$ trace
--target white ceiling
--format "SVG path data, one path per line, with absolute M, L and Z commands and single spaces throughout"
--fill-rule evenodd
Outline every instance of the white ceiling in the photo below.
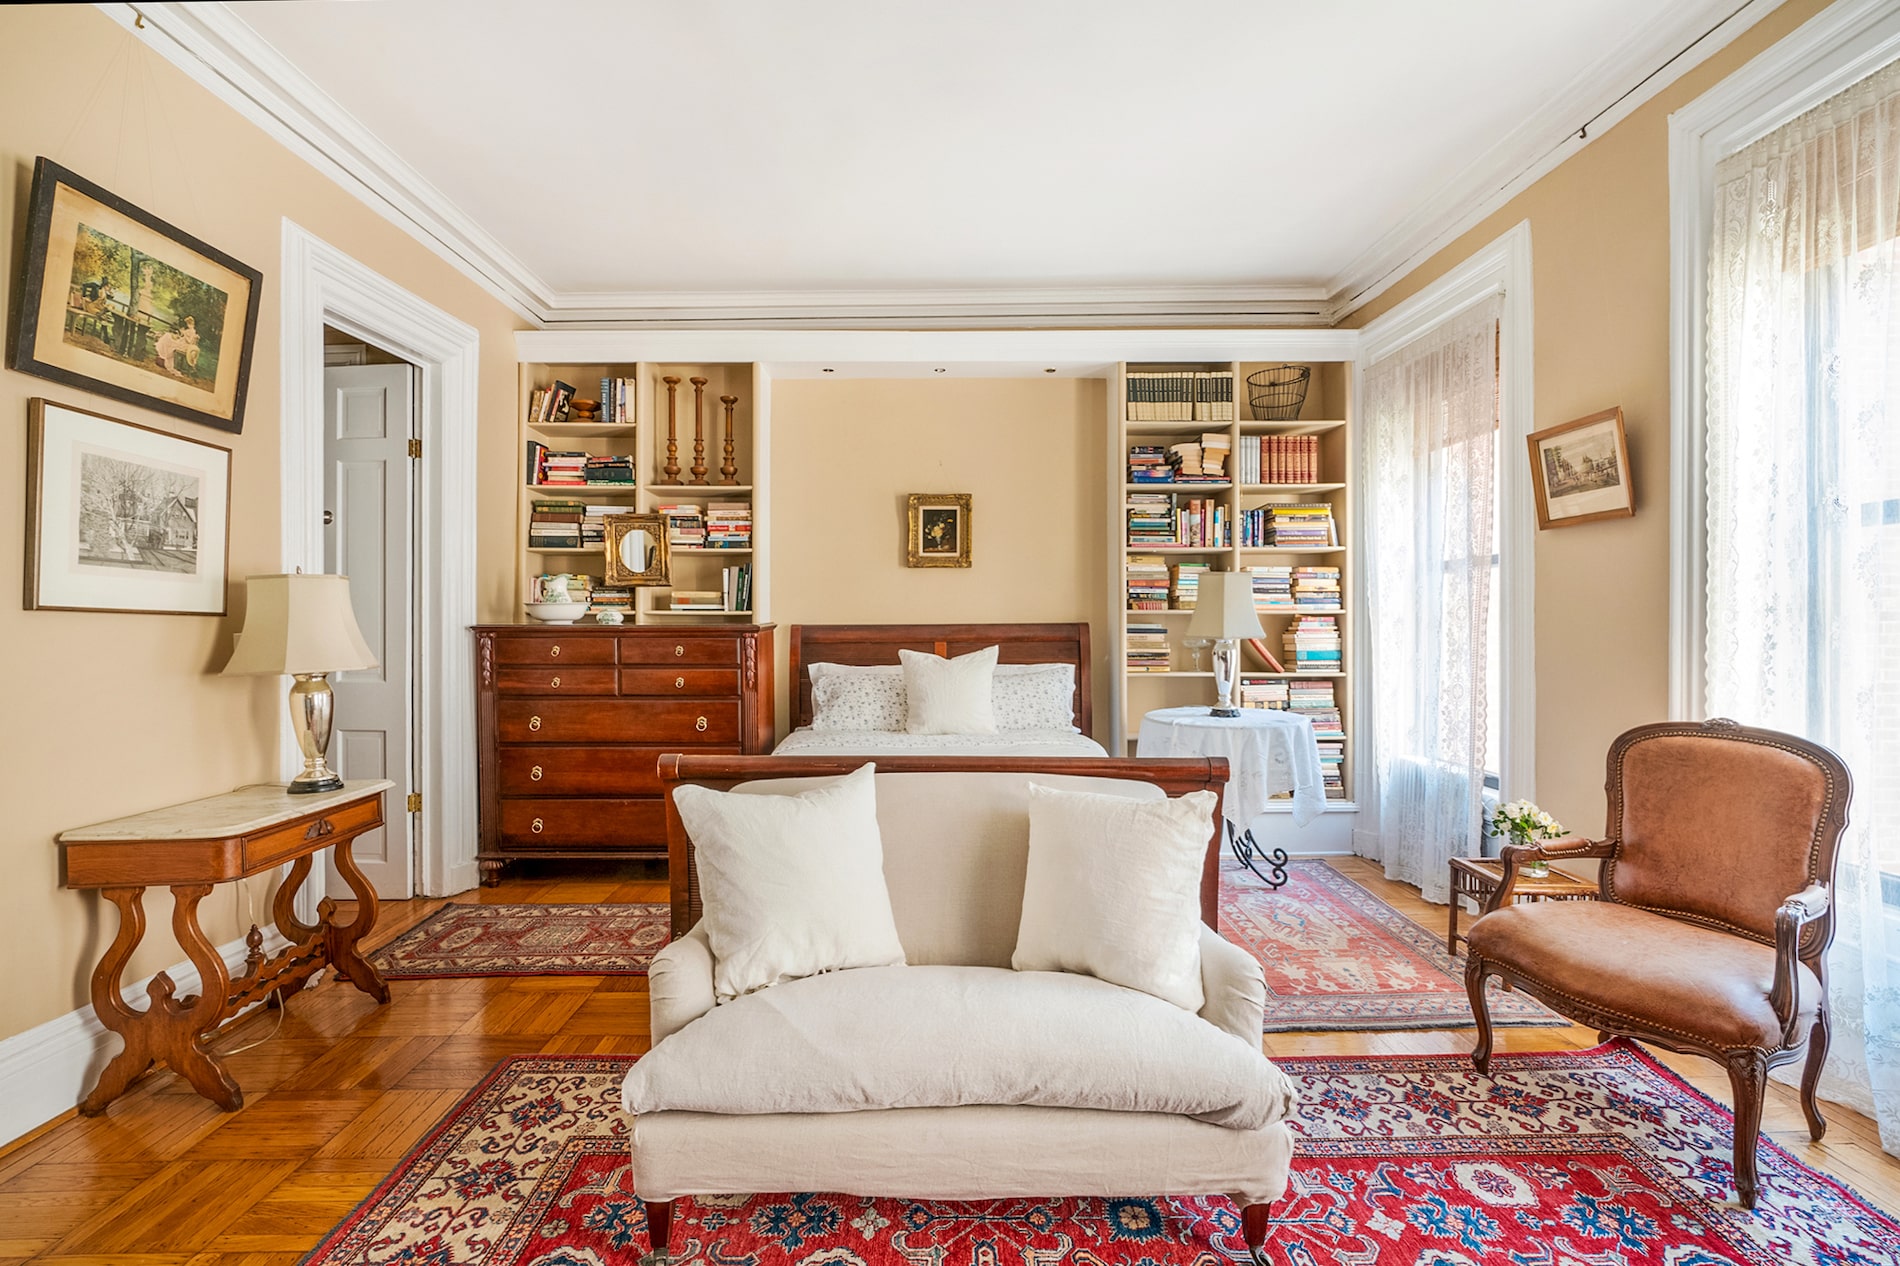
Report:
M 1440 220 L 1493 191 L 1500 162 L 1522 168 L 1733 10 L 1733 0 L 1504 0 L 1309 2 L 1292 0 L 698 0 L 382 0 L 376 3 L 232 3 L 229 9 L 305 77 L 298 92 L 387 148 L 420 200 L 433 204 L 555 306 L 756 303 L 765 297 L 847 301 L 916 292 L 1218 294 L 1328 298 Z

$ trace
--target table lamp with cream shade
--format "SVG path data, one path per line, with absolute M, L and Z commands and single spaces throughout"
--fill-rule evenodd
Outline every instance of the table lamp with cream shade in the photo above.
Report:
M 346 575 L 296 573 L 247 577 L 246 622 L 223 674 L 288 674 L 294 679 L 288 695 L 292 722 L 305 768 L 285 789 L 291 793 L 312 793 L 342 788 L 342 779 L 326 765 L 326 754 L 332 732 L 333 698 L 328 673 L 377 667 L 377 660 L 364 639 L 355 618 Z
M 1221 717 L 1241 716 L 1233 698 L 1238 673 L 1240 640 L 1265 637 L 1255 607 L 1251 572 L 1206 572 L 1200 573 L 1197 585 L 1198 595 L 1193 614 L 1183 636 L 1207 639 L 1213 643 L 1212 659 L 1218 699 L 1210 714 Z

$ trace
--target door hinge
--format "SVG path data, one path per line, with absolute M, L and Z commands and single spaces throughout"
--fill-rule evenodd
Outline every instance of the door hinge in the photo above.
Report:
M 423 800 L 421 792 L 412 792 L 407 795 L 407 813 L 419 813 L 422 809 Z
M 408 441 L 408 454 L 411 458 L 418 459 L 422 458 L 422 440 L 419 438 L 410 438 Z

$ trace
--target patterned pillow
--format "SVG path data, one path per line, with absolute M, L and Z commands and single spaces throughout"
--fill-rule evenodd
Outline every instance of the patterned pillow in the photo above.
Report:
M 998 665 L 992 681 L 992 708 L 998 730 L 1074 730 L 1073 698 L 1075 687 L 1075 670 L 1072 664 L 1038 664 L 1034 665 Z
M 813 683 L 813 717 L 811 728 L 815 731 L 863 731 L 904 732 L 907 716 L 905 687 L 901 674 L 842 673 L 820 676 Z

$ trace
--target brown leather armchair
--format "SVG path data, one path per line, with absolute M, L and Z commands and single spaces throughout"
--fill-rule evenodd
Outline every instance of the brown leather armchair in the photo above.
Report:
M 1813 1094 L 1830 1042 L 1824 955 L 1834 931 L 1830 900 L 1852 782 L 1840 757 L 1818 745 L 1781 733 L 1714 720 L 1641 726 L 1618 737 L 1608 754 L 1608 839 L 1504 847 L 1502 880 L 1469 932 L 1466 982 L 1479 1033 L 1473 1060 L 1487 1074 L 1494 1037 L 1485 999 L 1485 980 L 1494 975 L 1604 1036 L 1621 1035 L 1724 1063 L 1734 1091 L 1734 1178 L 1742 1205 L 1755 1207 L 1758 1183 L 1756 1149 L 1769 1069 L 1807 1055 L 1800 1095 L 1813 1140 L 1827 1129 Z M 1519 867 L 1535 859 L 1601 858 L 1600 900 L 1511 905 Z

